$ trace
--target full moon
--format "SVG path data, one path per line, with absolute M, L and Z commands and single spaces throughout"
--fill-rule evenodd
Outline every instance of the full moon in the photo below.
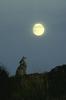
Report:
M 39 23 L 35 23 L 37 24 L 34 24 L 33 29 L 33 34 L 37 36 L 41 36 L 45 33 L 45 29 L 43 25 Z

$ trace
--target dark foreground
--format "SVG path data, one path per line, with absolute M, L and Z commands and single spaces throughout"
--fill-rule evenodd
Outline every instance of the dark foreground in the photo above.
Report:
M 66 65 L 61 65 L 63 66 L 58 66 L 53 69 L 49 72 L 38 74 L 39 73 L 32 74 L 21 76 L 12 76 L 10 78 L 8 74 L 4 69 L 0 68 L 0 100 L 66 100 Z

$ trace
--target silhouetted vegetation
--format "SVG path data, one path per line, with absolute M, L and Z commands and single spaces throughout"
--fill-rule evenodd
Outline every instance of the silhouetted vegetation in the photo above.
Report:
M 8 80 L 9 78 L 8 73 L 4 67 L 5 66 L 0 66 L 0 100 L 4 100 L 7 99 L 8 95 Z
M 58 66 L 53 69 L 49 72 L 45 73 L 41 74 L 43 73 L 39 74 L 37 73 L 20 76 L 10 76 L 9 78 L 8 72 L 0 66 L 0 100 L 66 100 L 66 65 L 61 65 L 63 66 Z

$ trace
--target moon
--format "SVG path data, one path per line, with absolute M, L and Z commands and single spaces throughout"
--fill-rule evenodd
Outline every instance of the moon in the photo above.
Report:
M 36 23 L 35 25 L 34 23 L 33 30 L 33 34 L 37 36 L 41 36 L 45 33 L 45 29 L 44 25 L 40 23 Z

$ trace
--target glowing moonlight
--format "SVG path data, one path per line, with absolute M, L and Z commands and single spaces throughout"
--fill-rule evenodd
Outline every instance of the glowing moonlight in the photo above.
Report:
M 45 32 L 45 29 L 43 25 L 39 23 L 35 24 L 33 27 L 33 31 L 34 35 L 38 36 L 42 36 Z

